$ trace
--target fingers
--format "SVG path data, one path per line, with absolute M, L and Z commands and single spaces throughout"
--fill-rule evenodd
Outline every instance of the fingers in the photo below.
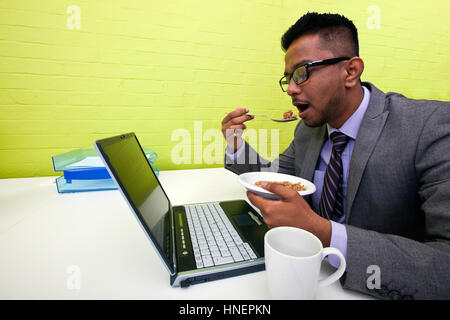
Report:
M 247 196 L 251 203 L 260 209 L 264 208 L 268 202 L 268 201 L 272 202 L 274 201 L 263 199 L 265 198 L 260 197 L 253 193 L 249 191 L 247 191 Z
M 226 130 L 230 129 L 231 130 L 246 129 L 244 122 L 248 121 L 253 119 L 254 117 L 247 114 L 249 110 L 246 108 L 239 108 L 227 114 L 222 121 L 222 130 L 224 134 Z
M 296 191 L 282 185 L 272 184 L 271 186 L 267 185 L 263 188 L 281 197 L 281 200 L 276 200 L 278 201 L 264 199 L 249 191 L 247 191 L 247 197 L 252 204 L 260 210 L 266 224 L 272 226 L 289 225 L 294 226 L 303 221 L 305 214 L 310 208 L 306 202 Z
M 222 121 L 222 132 L 227 142 L 227 145 L 231 147 L 235 152 L 242 144 L 241 138 L 243 134 L 243 131 L 248 127 L 243 123 L 253 119 L 254 117 L 247 114 L 250 111 L 246 108 L 237 108 L 237 109 L 227 114 Z
M 275 201 L 265 199 L 247 190 L 247 197 L 252 204 L 259 209 L 265 222 L 270 228 L 280 226 L 292 226 L 304 229 L 314 233 L 321 239 L 322 243 L 329 245 L 330 231 L 329 221 L 321 217 L 315 213 L 304 199 L 296 191 L 281 185 L 265 186 L 265 189 L 278 195 L 283 199 Z
M 237 117 L 245 116 L 249 111 L 249 109 L 247 108 L 238 108 L 233 111 L 228 113 L 224 118 L 222 122 L 222 124 L 225 124 L 229 122 L 233 119 Z
M 271 228 L 276 226 L 277 224 L 275 223 L 277 214 L 276 211 L 282 201 L 267 200 L 247 190 L 247 196 L 249 200 L 253 205 L 259 209 L 263 217 L 265 223 Z
M 274 183 L 265 183 L 261 184 L 261 187 L 279 196 L 284 200 L 288 200 L 293 198 L 299 196 L 298 192 L 292 189 L 282 185 Z

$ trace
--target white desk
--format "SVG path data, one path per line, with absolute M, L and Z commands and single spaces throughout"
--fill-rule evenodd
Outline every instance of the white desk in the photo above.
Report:
M 59 194 L 54 183 L 55 177 L 42 178 L 0 179 L 0 299 L 270 299 L 266 281 L 265 271 L 191 286 L 187 288 L 172 288 L 169 284 L 169 275 L 118 190 L 110 191 Z M 161 171 L 160 180 L 174 205 L 199 202 L 221 200 L 246 199 L 245 189 L 238 183 L 236 175 L 222 168 L 175 171 Z M 330 286 L 318 290 L 317 299 L 372 299 L 368 296 L 343 289 L 338 281 Z M 322 274 L 332 273 L 333 268 L 324 262 Z

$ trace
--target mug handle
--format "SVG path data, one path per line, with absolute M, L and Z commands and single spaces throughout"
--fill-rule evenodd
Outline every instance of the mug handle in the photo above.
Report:
M 318 285 L 321 287 L 330 285 L 341 277 L 345 271 L 346 267 L 346 263 L 345 259 L 343 255 L 338 249 L 330 247 L 328 247 L 323 249 L 322 254 L 322 259 L 326 257 L 328 255 L 333 254 L 337 255 L 340 259 L 340 264 L 338 269 L 332 274 L 324 279 L 320 280 Z

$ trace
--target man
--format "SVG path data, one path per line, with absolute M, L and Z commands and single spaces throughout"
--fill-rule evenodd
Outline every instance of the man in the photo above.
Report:
M 341 279 L 342 287 L 386 299 L 450 299 L 450 103 L 444 102 L 409 99 L 397 93 L 383 93 L 371 83 L 359 81 L 365 65 L 359 56 L 357 29 L 351 21 L 341 15 L 309 13 L 299 19 L 282 37 L 282 45 L 285 52 L 285 70 L 280 86 L 292 99 L 292 104 L 298 108 L 301 121 L 297 126 L 290 146 L 272 163 L 262 159 L 241 137 L 246 122 L 252 119 L 247 109 L 235 109 L 222 120 L 222 131 L 227 141 L 225 167 L 238 174 L 250 171 L 271 170 L 298 176 L 314 182 L 318 190 L 311 196 L 301 197 L 294 191 L 282 186 L 273 184 L 265 188 L 283 197 L 281 201 L 269 201 L 248 192 L 247 197 L 261 212 L 266 223 L 271 227 L 288 225 L 298 227 L 314 233 L 324 245 L 338 248 L 346 255 L 347 265 L 346 272 Z

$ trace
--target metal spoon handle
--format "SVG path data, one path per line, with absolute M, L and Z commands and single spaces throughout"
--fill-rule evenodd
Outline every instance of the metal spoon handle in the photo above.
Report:
M 266 115 L 258 114 L 248 114 L 246 115 L 253 116 L 262 116 L 268 118 L 270 120 L 277 122 L 288 122 L 297 120 L 297 118 L 283 119 L 273 119 Z M 225 113 L 228 114 L 228 112 Z

